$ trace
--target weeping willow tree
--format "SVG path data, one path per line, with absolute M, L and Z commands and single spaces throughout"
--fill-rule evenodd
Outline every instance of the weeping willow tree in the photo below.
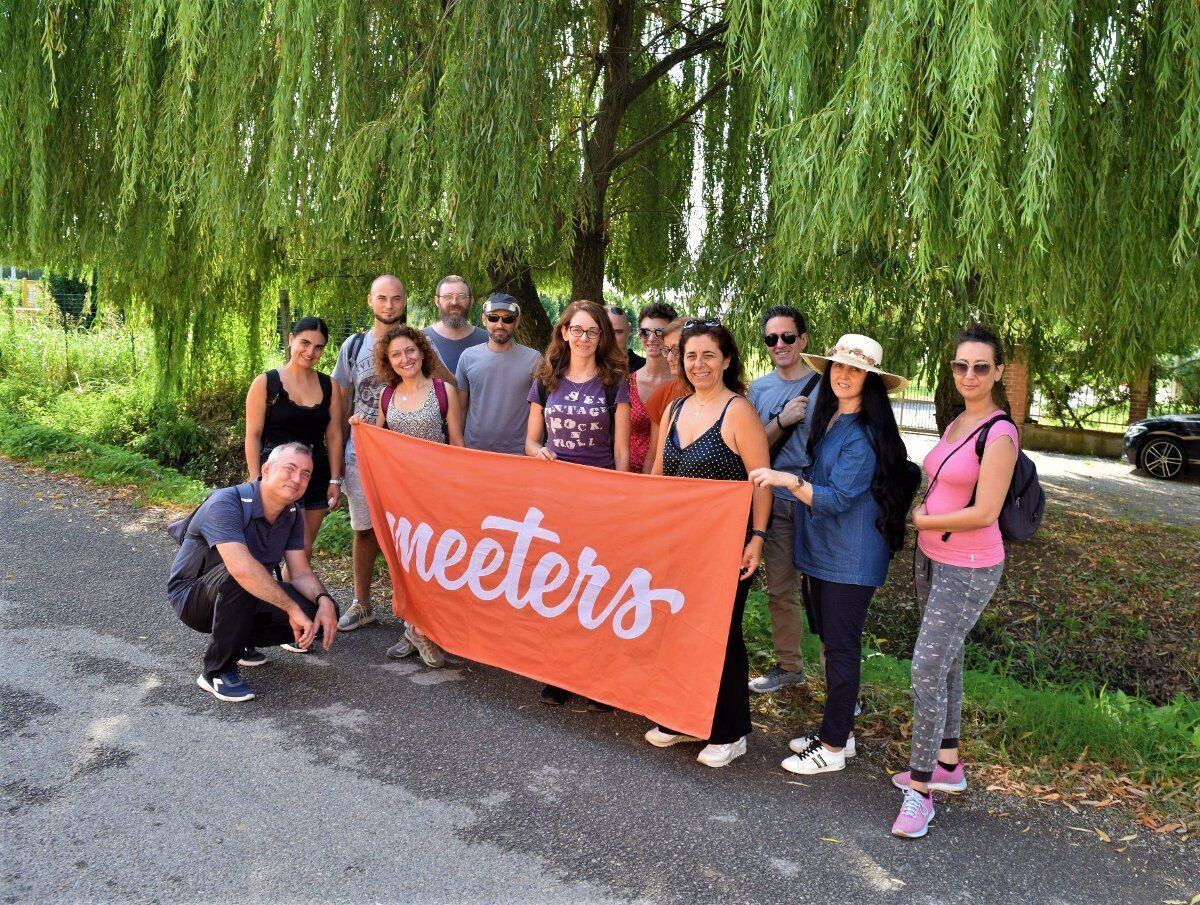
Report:
M 616 0 L 584 4 L 562 0 L 451 0 L 382 4 L 369 0 L 246 0 L 105 0 L 93 4 L 10 0 L 0 12 L 0 43 L 8 54 L 0 74 L 0 244 L 11 259 L 98 267 L 116 297 L 129 298 L 150 312 L 163 362 L 199 359 L 219 317 L 234 310 L 255 324 L 282 288 L 306 311 L 360 303 L 369 276 L 387 269 L 404 276 L 414 294 L 428 296 L 438 276 L 452 271 L 536 303 L 537 282 L 600 300 L 606 279 L 625 292 L 643 293 L 683 286 L 690 272 L 689 236 L 701 231 L 717 245 L 735 245 L 736 217 L 694 227 L 693 174 L 699 165 L 710 193 L 730 177 L 744 206 L 762 208 L 763 195 L 735 187 L 755 168 L 723 146 L 732 120 L 749 120 L 756 98 L 730 76 L 723 2 Z M 539 305 L 526 306 L 536 340 L 549 330 Z M 715 126 L 696 133 L 710 108 Z
M 1144 374 L 1155 352 L 1194 350 L 1200 339 L 1200 5 L 1192 0 L 801 0 L 778 4 L 730 0 L 732 60 L 758 88 L 768 146 L 770 224 L 748 253 L 766 287 L 809 287 L 821 316 L 878 331 L 909 366 L 930 361 L 952 329 L 974 315 L 991 320 L 1027 349 L 1036 371 L 1053 372 L 1051 335 L 1075 337 L 1078 355 L 1132 383 Z

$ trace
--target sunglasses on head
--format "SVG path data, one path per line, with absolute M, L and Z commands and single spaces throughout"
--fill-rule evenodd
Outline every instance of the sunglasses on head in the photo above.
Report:
M 723 326 L 720 321 L 714 320 L 689 319 L 684 324 L 682 330 L 688 331 L 706 328 L 714 328 Z
M 770 348 L 774 348 L 780 340 L 787 346 L 794 345 L 798 338 L 798 334 L 790 332 L 785 332 L 780 334 L 771 333 L 765 335 L 763 339 L 766 346 Z
M 990 374 L 996 366 L 992 362 L 982 361 L 978 361 L 971 363 L 964 360 L 955 360 L 951 362 L 951 369 L 954 375 L 958 377 L 965 377 L 971 370 L 976 377 L 985 377 Z
M 489 313 L 484 316 L 488 322 L 493 323 L 502 322 L 510 325 L 516 322 L 518 318 L 518 316 L 514 314 L 497 314 Z
M 665 333 L 665 328 L 647 328 L 643 327 L 638 330 L 639 335 L 644 339 L 646 339 L 652 336 L 660 339 Z

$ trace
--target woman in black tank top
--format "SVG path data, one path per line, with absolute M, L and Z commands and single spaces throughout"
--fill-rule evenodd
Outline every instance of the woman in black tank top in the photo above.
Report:
M 714 322 L 689 321 L 683 328 L 679 346 L 680 376 L 694 392 L 672 404 L 664 418 L 651 474 L 720 480 L 746 481 L 750 470 L 769 465 L 769 450 L 765 430 L 754 409 L 743 395 L 740 358 L 733 338 L 723 326 Z M 749 696 L 749 664 L 742 631 L 742 618 L 747 597 L 761 557 L 771 505 L 771 489 L 757 488 L 754 495 L 712 725 L 708 743 L 696 760 L 711 767 L 723 767 L 746 752 L 746 740 L 751 731 Z M 645 734 L 646 741 L 658 747 L 699 740 L 656 725 Z
M 248 474 L 253 481 L 260 476 L 261 465 L 274 447 L 287 442 L 299 442 L 311 447 L 313 455 L 313 472 L 304 495 L 306 555 L 311 556 L 313 541 L 326 514 L 340 500 L 343 458 L 342 433 L 344 419 L 338 394 L 333 392 L 331 378 L 315 369 L 328 341 L 328 327 L 321 318 L 305 317 L 295 323 L 289 335 L 289 360 L 283 368 L 269 371 L 254 378 L 247 395 L 245 451 Z

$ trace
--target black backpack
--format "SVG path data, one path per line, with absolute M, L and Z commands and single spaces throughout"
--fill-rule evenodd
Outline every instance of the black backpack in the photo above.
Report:
M 1019 450 L 1013 474 L 998 520 L 1002 535 L 1006 540 L 1023 541 L 1033 536 L 1040 527 L 1044 513 L 1045 497 L 1035 465 L 1023 450 Z M 1015 424 L 1006 413 L 995 417 L 983 425 L 976 440 L 975 449 L 978 459 L 982 462 L 989 428 L 998 422 L 1005 421 Z M 969 505 L 974 505 L 975 495 L 973 491 Z
M 186 540 L 202 540 L 202 535 L 197 531 L 190 530 L 195 516 L 201 507 L 211 499 L 213 495 L 230 488 L 221 488 L 210 493 L 204 501 L 187 515 L 168 524 L 166 531 L 182 548 Z M 205 574 L 221 561 L 214 547 L 196 546 L 191 550 L 188 563 L 184 571 L 185 577 L 198 577 Z M 242 509 L 243 530 L 250 525 L 253 515 L 253 484 L 243 483 L 234 488 L 238 494 Z

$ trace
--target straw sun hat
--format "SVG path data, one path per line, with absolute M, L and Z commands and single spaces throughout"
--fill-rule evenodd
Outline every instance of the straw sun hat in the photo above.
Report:
M 823 374 L 829 362 L 839 362 L 866 371 L 880 375 L 888 393 L 900 391 L 908 384 L 907 378 L 881 370 L 883 350 L 879 343 L 867 336 L 855 334 L 842 335 L 834 346 L 828 349 L 824 356 L 802 353 L 806 362 L 817 371 Z

